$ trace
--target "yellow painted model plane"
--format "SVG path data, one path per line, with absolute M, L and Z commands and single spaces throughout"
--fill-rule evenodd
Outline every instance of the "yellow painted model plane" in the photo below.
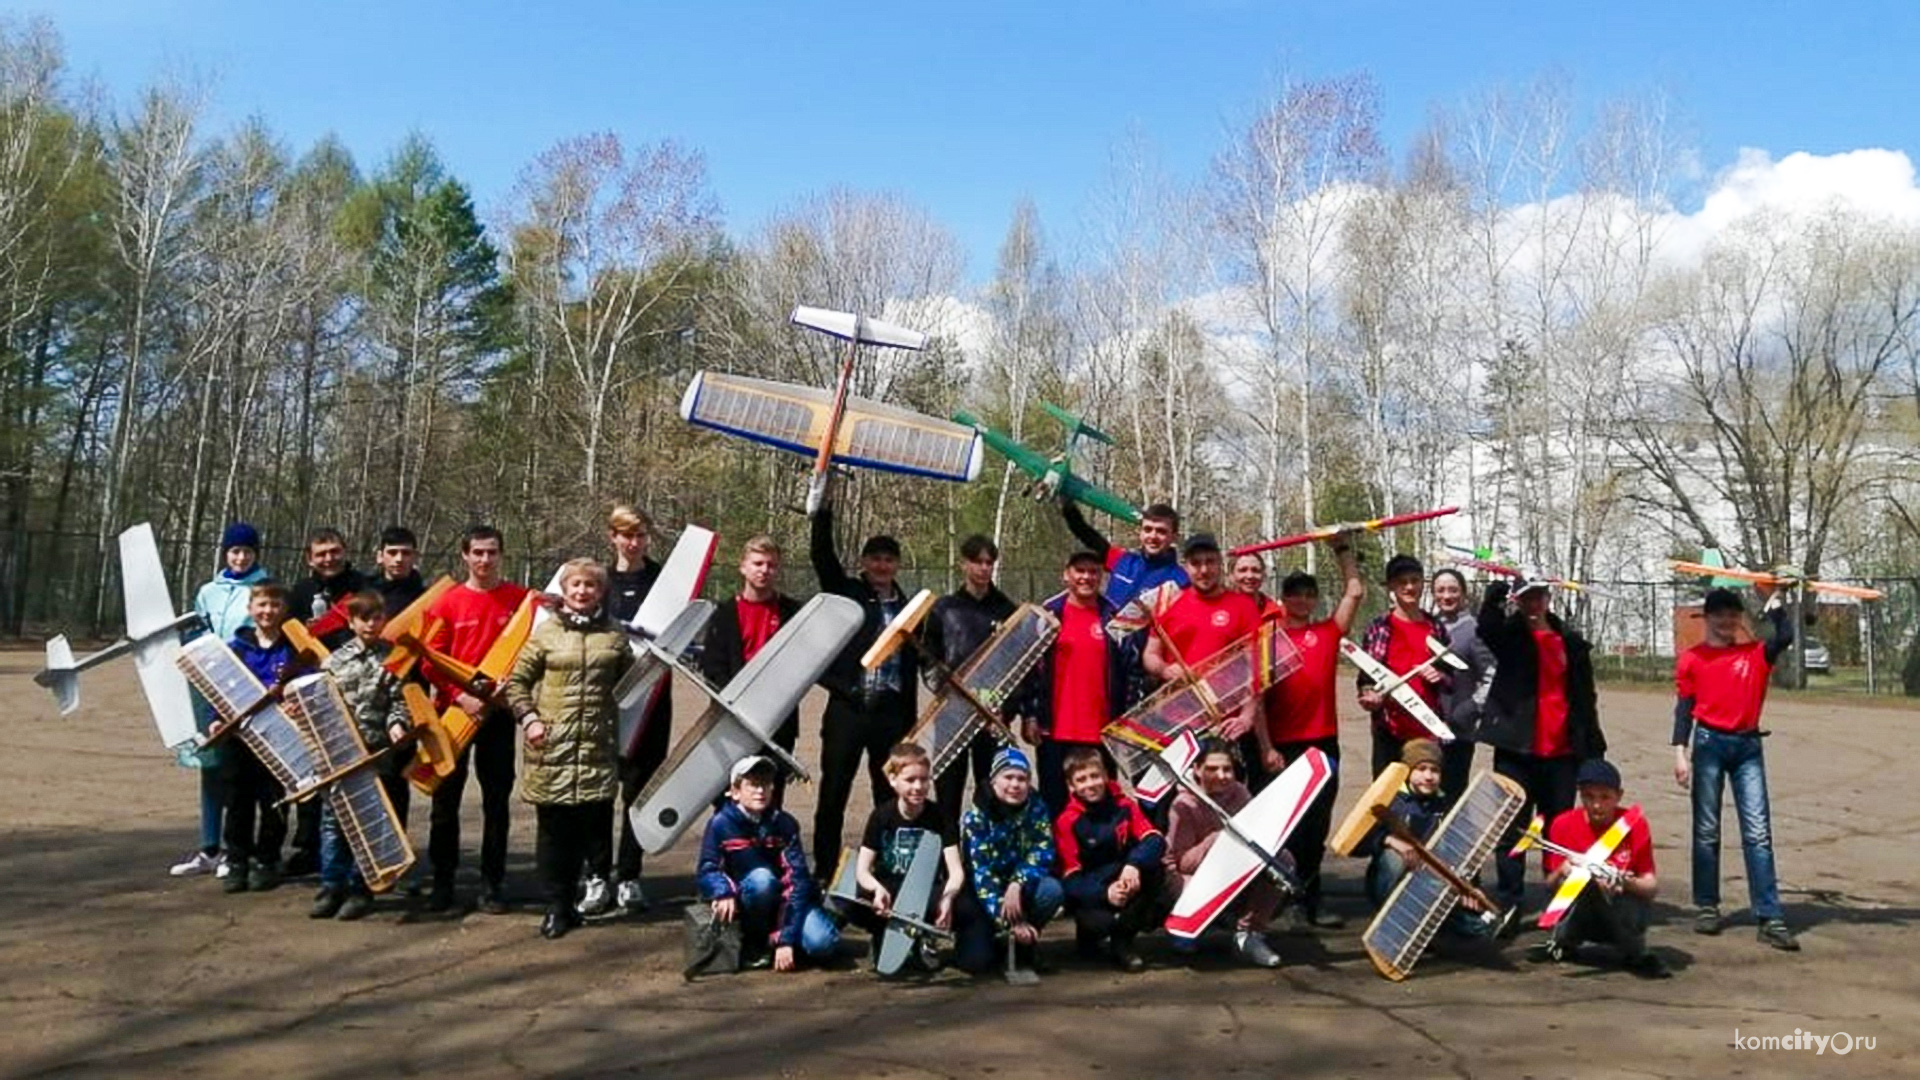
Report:
M 542 594 L 530 591 L 478 665 L 460 662 L 428 644 L 439 625 L 437 620 L 427 623 L 420 635 L 404 630 L 394 643 L 429 663 L 466 692 L 488 701 L 497 697 L 533 627 L 535 608 L 542 603 Z M 452 704 L 440 714 L 437 725 L 419 723 L 422 705 L 428 706 L 425 691 L 411 681 L 403 685 L 403 695 L 410 713 L 416 717 L 415 732 L 418 742 L 416 760 L 406 772 L 415 788 L 430 796 L 444 777 L 451 774 L 461 752 L 472 742 L 481 721 Z

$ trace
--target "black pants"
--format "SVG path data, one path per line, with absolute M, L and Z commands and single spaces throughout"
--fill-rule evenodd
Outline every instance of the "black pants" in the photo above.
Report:
M 1377 777 L 1392 763 L 1402 760 L 1404 753 L 1405 741 L 1395 738 L 1376 724 L 1370 727 L 1371 739 L 1371 777 Z
M 613 800 L 577 804 L 541 804 L 536 806 L 537 824 L 535 858 L 546 899 L 551 908 L 567 908 L 573 904 L 576 886 L 581 878 L 583 865 L 588 876 L 606 877 L 611 871 Z
M 1472 765 L 1477 744 L 1469 739 L 1459 738 L 1442 747 L 1441 785 L 1446 807 L 1450 808 L 1464 793 L 1471 780 Z
M 460 757 L 453 772 L 444 778 L 433 794 L 430 822 L 429 855 L 436 886 L 452 887 L 460 859 L 460 810 L 470 766 L 477 772 L 482 796 L 483 826 L 480 857 L 482 882 L 495 889 L 504 881 L 509 824 L 509 807 L 515 775 L 514 749 L 515 725 L 510 714 L 503 709 L 493 709 L 484 714 L 472 745 Z
M 245 873 L 249 862 L 277 867 L 287 830 L 285 809 L 275 804 L 284 796 L 281 785 L 245 744 L 235 737 L 228 745 L 221 766 L 226 773 L 226 799 L 222 843 L 234 873 Z
M 1570 951 L 1585 942 L 1612 945 L 1618 950 L 1623 961 L 1634 961 L 1647 952 L 1646 931 L 1650 922 L 1651 912 L 1649 902 L 1624 894 L 1609 896 L 1594 882 L 1589 882 L 1553 930 L 1552 941 Z
M 992 760 L 1002 745 L 991 732 L 983 727 L 971 739 L 965 752 L 953 761 L 935 782 L 935 801 L 950 814 L 956 814 L 963 804 L 968 773 L 972 774 L 976 792 L 988 783 Z M 1052 810 L 1059 810 L 1061 805 L 1048 798 L 1045 803 Z M 1047 778 L 1044 772 L 1037 779 L 1045 792 Z
M 1177 898 L 1163 867 L 1157 865 L 1142 873 L 1140 889 L 1121 907 L 1115 908 L 1102 897 L 1095 903 L 1069 903 L 1075 921 L 1077 941 L 1085 948 L 1109 938 L 1116 944 L 1130 944 L 1134 938 L 1159 926 L 1171 912 Z
M 913 722 L 912 697 L 896 692 L 883 692 L 868 699 L 864 706 L 837 694 L 830 699 L 823 716 L 822 749 L 818 797 L 814 820 L 813 853 L 816 867 L 832 867 L 837 864 L 843 837 L 845 812 L 863 755 L 876 806 L 892 792 L 882 769 L 892 746 L 906 736 Z
M 635 880 L 640 877 L 643 861 L 643 853 L 632 830 L 629 813 L 635 801 L 665 761 L 671 746 L 671 718 L 656 714 L 646 725 L 633 755 L 621 758 L 618 763 L 620 811 L 618 822 L 613 825 L 619 832 L 617 875 L 619 881 Z
M 1302 907 L 1310 917 L 1319 911 L 1322 886 L 1321 872 L 1339 785 L 1341 752 L 1338 737 L 1334 735 L 1315 740 L 1278 743 L 1274 746 L 1289 766 L 1309 749 L 1318 748 L 1329 758 L 1333 773 L 1320 793 L 1307 808 L 1283 848 L 1294 857 L 1296 870 L 1302 885 Z
M 1573 807 L 1577 792 L 1575 781 L 1578 760 L 1572 755 L 1550 758 L 1496 748 L 1493 771 L 1521 783 L 1526 793 L 1526 800 L 1495 851 L 1497 879 L 1495 899 L 1505 906 L 1518 905 L 1524 898 L 1526 855 L 1512 856 L 1507 854 L 1524 830 L 1532 815 L 1537 811 L 1550 824 L 1555 815 Z
M 294 819 L 290 858 L 310 862 L 317 868 L 318 863 L 320 816 L 323 799 L 316 797 L 293 805 Z

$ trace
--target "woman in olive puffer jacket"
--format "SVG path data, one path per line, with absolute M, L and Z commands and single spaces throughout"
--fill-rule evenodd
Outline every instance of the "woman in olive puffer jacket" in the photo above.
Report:
M 573 894 L 584 862 L 587 870 L 587 895 L 581 907 L 592 908 L 597 889 L 603 907 L 611 865 L 612 814 L 618 789 L 616 741 L 618 722 L 616 687 L 634 661 L 624 630 L 609 620 L 601 607 L 608 580 L 606 568 L 591 559 L 574 559 L 561 568 L 562 605 L 530 636 L 506 682 L 507 701 L 521 729 L 525 750 L 520 781 L 523 797 L 537 808 L 536 860 L 550 902 L 541 927 L 542 936 L 558 938 L 580 922 Z

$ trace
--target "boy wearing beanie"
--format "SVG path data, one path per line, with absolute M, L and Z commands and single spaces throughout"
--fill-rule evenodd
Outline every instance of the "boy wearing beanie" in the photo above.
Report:
M 1065 899 L 1061 884 L 1052 874 L 1056 854 L 1051 819 L 1043 800 L 1033 792 L 1030 760 L 1018 747 L 1001 748 L 992 761 L 988 786 L 978 791 L 962 822 L 963 845 L 973 893 L 991 921 L 983 921 L 975 933 L 963 933 L 955 951 L 957 965 L 973 973 L 991 968 L 993 957 L 993 927 L 995 923 L 1014 939 L 1022 964 L 1031 967 L 1040 931 L 1060 910 Z

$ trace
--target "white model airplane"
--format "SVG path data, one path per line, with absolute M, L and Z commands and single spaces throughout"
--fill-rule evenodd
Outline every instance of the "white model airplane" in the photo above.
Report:
M 1430 636 L 1425 640 L 1433 659 L 1400 674 L 1396 674 L 1350 639 L 1341 638 L 1340 645 L 1342 655 L 1374 682 L 1373 689 L 1386 695 L 1424 726 L 1434 738 L 1444 743 L 1453 741 L 1455 736 L 1449 725 L 1444 722 L 1408 683 L 1438 662 L 1460 670 L 1467 670 L 1465 662 Z
M 1311 748 L 1291 762 L 1279 777 L 1236 814 L 1229 815 L 1192 780 L 1189 771 L 1200 751 L 1192 730 L 1182 731 L 1160 756 L 1184 790 L 1196 796 L 1220 818 L 1223 832 L 1235 842 L 1214 844 L 1187 883 L 1165 925 L 1171 935 L 1188 940 L 1197 939 L 1214 919 L 1232 903 L 1258 872 L 1266 871 L 1286 891 L 1296 888 L 1292 876 L 1277 856 L 1308 808 L 1334 774 L 1333 762 L 1317 748 Z
M 630 809 L 630 821 L 643 851 L 656 852 L 668 849 L 725 788 L 732 764 L 750 754 L 765 753 L 777 758 L 803 780 L 808 776 L 803 766 L 772 741 L 776 731 L 864 622 L 864 610 L 855 600 L 822 593 L 808 602 L 724 687 L 716 689 L 676 658 L 662 655 L 663 650 L 651 649 L 661 664 L 683 675 L 711 699 L 701 719 L 679 739 L 665 763 Z
M 1565 915 L 1590 879 L 1598 877 L 1608 884 L 1616 883 L 1625 876 L 1625 871 L 1608 860 L 1637 824 L 1645 825 L 1638 806 L 1626 808 L 1606 831 L 1584 852 L 1577 852 L 1546 839 L 1544 835 L 1544 820 L 1537 814 L 1509 854 L 1518 856 L 1532 846 L 1565 858 L 1572 864 L 1572 868 L 1539 918 L 1538 927 L 1551 930 Z
M 852 313 L 798 305 L 789 320 L 848 342 L 834 390 L 710 372 L 698 372 L 682 398 L 680 415 L 690 423 L 815 458 L 805 505 L 809 517 L 823 504 L 834 463 L 962 482 L 978 477 L 983 458 L 982 440 L 972 428 L 912 411 L 850 396 L 850 385 L 860 345 L 920 350 L 926 346 L 926 334 Z
M 176 664 L 181 651 L 179 631 L 201 623 L 197 613 L 176 614 L 150 523 L 138 524 L 120 534 L 119 543 L 127 638 L 77 660 L 65 635 L 57 635 L 46 643 L 46 668 L 35 675 L 35 682 L 53 692 L 63 716 L 79 708 L 78 673 L 124 654 L 132 653 L 141 684 L 165 747 L 175 749 L 194 742 L 197 731 L 188 684 Z
M 618 745 L 623 756 L 635 753 L 667 669 L 660 657 L 679 658 L 695 643 L 715 609 L 713 604 L 696 600 L 703 587 L 719 541 L 715 533 L 698 525 L 687 525 L 632 619 L 626 625 L 637 661 L 615 689 L 619 708 Z M 561 586 L 558 568 L 544 591 L 558 596 Z M 543 605 L 534 615 L 535 627 L 552 616 Z

